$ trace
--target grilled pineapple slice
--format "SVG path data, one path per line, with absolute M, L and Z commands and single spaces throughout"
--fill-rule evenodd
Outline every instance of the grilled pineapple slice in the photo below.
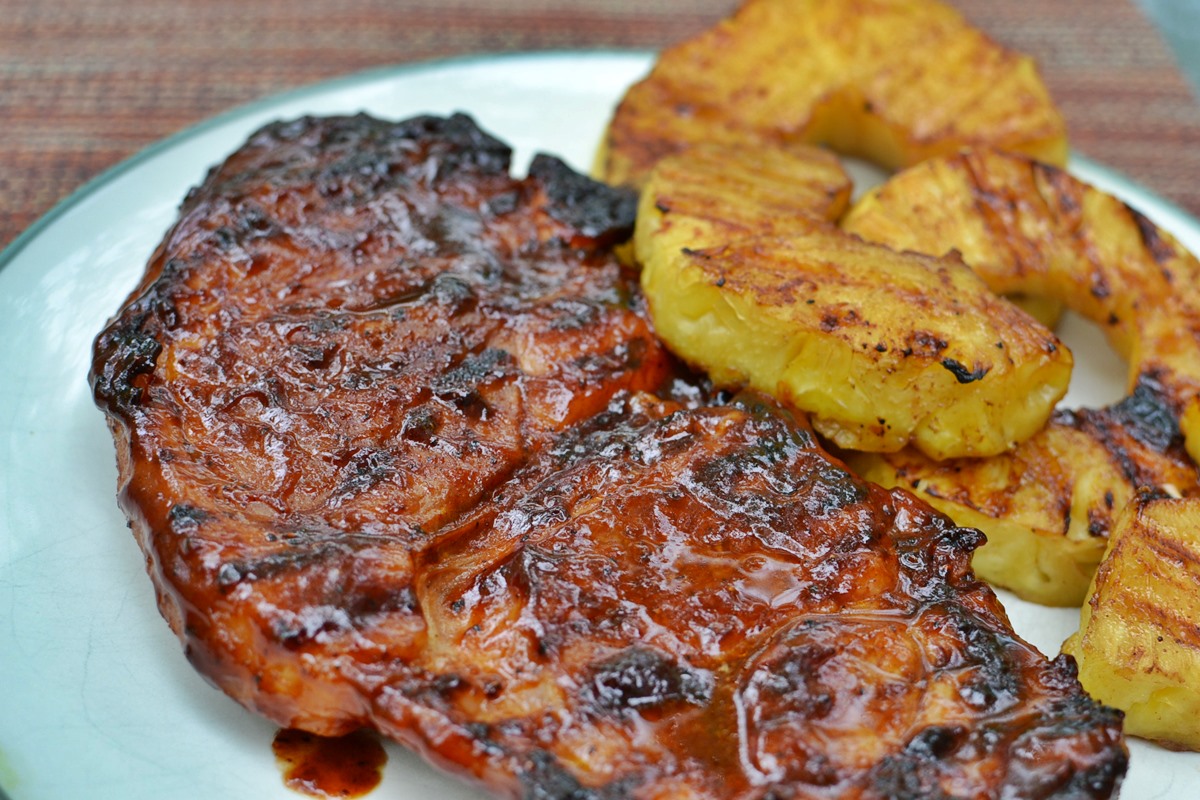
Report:
M 636 253 L 647 254 L 667 243 L 698 249 L 756 235 L 780 235 L 811 230 L 813 220 L 831 222 L 841 218 L 848 208 L 853 187 L 852 181 L 836 156 L 826 150 L 804 145 L 784 145 L 766 148 L 736 148 L 714 144 L 698 144 L 685 157 L 669 158 L 659 164 L 641 195 L 634 238 Z
M 957 250 L 996 292 L 1023 291 L 1060 301 L 1103 327 L 1115 348 L 1130 360 L 1131 397 L 1108 409 L 1059 416 L 1045 429 L 1011 453 L 980 463 L 934 463 L 915 454 L 859 457 L 857 466 L 884 484 L 912 487 L 960 523 L 982 528 L 990 539 L 973 561 L 979 575 L 1030 600 L 1057 606 L 1081 602 L 1114 518 L 1138 489 L 1170 487 L 1187 494 L 1196 494 L 1197 389 L 1200 385 L 1200 265 L 1167 234 L 1116 199 L 1083 184 L 1062 171 L 1017 155 L 981 150 L 929 161 L 897 175 L 862 198 L 841 221 L 844 228 L 872 241 L 928 253 Z M 1055 470 L 1044 464 L 1048 458 L 1060 462 Z
M 891 170 L 976 143 L 1026 152 L 1051 163 L 1065 163 L 1067 149 L 1064 123 L 1030 58 L 999 46 L 965 21 L 957 11 L 935 0 L 749 0 L 732 16 L 697 37 L 664 51 L 648 77 L 631 87 L 619 105 L 599 148 L 594 173 L 606 181 L 641 186 L 653 164 L 665 155 L 702 141 L 758 145 L 786 141 L 827 144 L 841 153 L 863 157 Z
M 1154 488 L 1192 496 L 1200 495 L 1200 477 L 1166 411 L 1149 384 L 1142 384 L 1132 398 L 1107 409 L 1057 412 L 1047 427 L 1011 451 L 993 457 L 936 462 L 909 448 L 894 454 L 848 454 L 847 460 L 864 477 L 886 486 L 910 489 L 961 525 L 984 530 L 988 541 L 974 553 L 972 565 L 978 575 L 993 584 L 1007 588 L 1026 600 L 1053 606 L 1080 606 L 1118 516 L 1141 488 Z
M 1094 579 L 1088 602 L 1082 607 L 1080 631 L 1066 641 L 1063 650 L 1077 658 L 1081 685 L 1095 698 L 1125 711 L 1125 732 L 1173 747 L 1200 750 L 1200 691 L 1196 690 L 1200 667 L 1200 559 L 1200 498 L 1178 499 L 1147 493 L 1129 504 L 1110 540 L 1108 552 Z
M 960 260 L 898 253 L 846 234 L 824 220 L 838 203 L 818 203 L 811 215 L 801 205 L 780 215 L 779 205 L 762 200 L 771 193 L 746 187 L 756 172 L 742 167 L 763 157 L 745 148 L 713 145 L 664 159 L 643 191 L 635 236 L 637 260 L 642 264 L 642 283 L 659 336 L 681 357 L 706 371 L 720 385 L 748 385 L 779 396 L 812 415 L 814 427 L 842 448 L 893 452 L 909 442 L 934 458 L 998 453 L 1038 431 L 1067 387 L 1072 360 L 1050 331 L 992 293 Z M 777 176 L 764 179 L 769 185 L 783 174 L 810 196 L 829 196 L 828 156 L 806 156 L 803 151 L 777 151 L 773 156 Z M 754 235 L 756 225 L 769 235 Z
M 841 227 L 864 238 L 896 248 L 936 254 L 955 248 L 994 291 L 1052 297 L 1101 327 L 1113 348 L 1130 363 L 1128 385 L 1131 390 L 1146 376 L 1160 384 L 1171 409 L 1179 419 L 1192 458 L 1200 462 L 1200 262 L 1167 233 L 1125 203 L 1078 180 L 1059 169 L 1016 154 L 982 149 L 933 160 L 904 171 L 865 195 L 845 216 Z

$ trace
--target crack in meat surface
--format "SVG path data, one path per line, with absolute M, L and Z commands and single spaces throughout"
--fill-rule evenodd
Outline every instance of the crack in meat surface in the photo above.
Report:
M 544 800 L 843 797 L 1109 797 L 1127 763 L 1118 714 L 1084 696 L 1068 659 L 1048 661 L 1014 635 L 998 602 L 967 566 L 981 534 L 955 526 L 912 497 L 863 482 L 824 452 L 805 423 L 750 394 L 724 403 L 677 369 L 648 326 L 635 276 L 610 251 L 632 226 L 633 198 L 580 177 L 554 158 L 537 157 L 524 180 L 509 177 L 509 149 L 461 116 L 388 122 L 359 116 L 278 123 L 263 129 L 192 192 L 139 287 L 97 340 L 91 381 L 117 445 L 121 501 L 147 558 L 161 609 L 199 670 L 238 701 L 277 722 L 329 735 L 371 725 L 498 794 Z

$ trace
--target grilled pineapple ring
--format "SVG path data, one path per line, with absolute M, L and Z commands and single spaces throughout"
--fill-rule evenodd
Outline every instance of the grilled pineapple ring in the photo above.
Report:
M 1057 414 L 1046 429 L 1010 453 L 982 461 L 933 462 L 913 452 L 855 458 L 856 466 L 876 482 L 911 487 L 960 523 L 982 528 L 990 540 L 973 560 L 978 574 L 1031 600 L 1058 606 L 1081 603 L 1116 517 L 1139 489 L 1158 488 L 1184 495 L 1200 493 L 1194 461 L 1200 456 L 1200 263 L 1166 233 L 1128 206 L 1056 169 L 1017 155 L 981 150 L 930 161 L 899 174 L 861 199 L 842 220 L 843 228 L 887 246 L 935 254 L 955 249 L 994 290 L 1052 297 L 1103 328 L 1115 349 L 1129 361 L 1130 398 L 1104 410 Z
M 1045 327 L 993 293 L 961 260 L 895 252 L 844 233 L 828 220 L 838 212 L 848 181 L 830 156 L 807 147 L 764 154 L 744 148 L 707 145 L 666 158 L 656 167 L 642 194 L 635 234 L 636 259 L 642 264 L 642 282 L 658 334 L 673 351 L 723 385 L 748 385 L 775 395 L 809 413 L 816 429 L 842 448 L 894 452 L 909 442 L 934 458 L 997 454 L 1040 429 L 1066 388 L 1072 363 L 1070 354 Z M 796 195 L 789 206 L 786 188 Z
M 663 52 L 648 77 L 631 87 L 616 110 L 596 157 L 595 175 L 610 182 L 642 186 L 654 162 L 702 140 L 760 146 L 783 141 L 826 144 L 844 154 L 862 157 L 892 170 L 975 143 L 1030 153 L 1049 163 L 1065 163 L 1067 149 L 1064 123 L 1029 57 L 1004 49 L 967 23 L 955 9 L 935 0 L 749 0 L 731 17 L 698 36 Z
M 1200 631 L 1195 622 L 1200 615 L 1200 599 L 1195 588 L 1200 579 L 1200 498 L 1170 498 L 1149 491 L 1128 505 L 1119 520 L 1103 563 L 1095 577 L 1088 601 L 1082 606 L 1080 630 L 1063 645 L 1063 651 L 1075 657 L 1079 666 L 1078 678 L 1090 695 L 1125 712 L 1124 727 L 1128 734 L 1150 739 L 1171 747 L 1200 751 L 1200 694 L 1196 690 L 1196 676 L 1200 674 Z

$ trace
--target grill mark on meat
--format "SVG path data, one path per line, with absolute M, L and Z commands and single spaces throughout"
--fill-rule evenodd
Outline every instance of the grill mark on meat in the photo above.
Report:
M 449 401 L 469 415 L 481 416 L 486 410 L 486 404 L 479 393 L 484 385 L 516 375 L 512 355 L 504 350 L 489 348 L 478 354 L 471 354 L 455 367 L 433 379 L 431 390 L 435 396 Z

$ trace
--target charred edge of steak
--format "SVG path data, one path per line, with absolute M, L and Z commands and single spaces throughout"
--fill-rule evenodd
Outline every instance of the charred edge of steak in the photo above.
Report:
M 459 113 L 448 117 L 420 116 L 394 123 L 365 115 L 324 118 L 309 116 L 290 121 L 278 121 L 262 127 L 250 137 L 249 142 L 222 165 L 211 170 L 203 185 L 191 189 L 182 207 L 185 213 L 211 195 L 229 195 L 263 180 L 293 182 L 315 181 L 354 184 L 366 189 L 388 174 L 394 165 L 427 163 L 434 171 L 429 177 L 435 182 L 463 172 L 509 175 L 512 151 L 508 145 L 484 131 L 469 116 Z M 122 309 L 121 313 L 95 340 L 91 382 L 96 404 L 126 417 L 142 402 L 141 376 L 152 372 L 163 346 L 155 331 L 164 324 L 169 327 L 174 312 L 169 299 L 182 271 L 182 261 L 169 257 L 153 286 L 144 296 Z M 213 234 L 218 242 L 232 241 L 234 236 L 263 236 L 275 233 L 273 221 L 264 213 L 251 207 L 243 212 L 240 231 L 218 230 Z
M 1052 661 L 1045 677 L 1047 686 L 1056 690 L 1058 696 L 1012 745 L 1018 759 L 1010 768 L 1003 788 L 1007 796 L 1027 798 L 1062 798 L 1084 800 L 1115 797 L 1126 772 L 1129 758 L 1121 733 L 1122 711 L 1100 704 L 1078 688 L 1076 663 L 1070 655 L 1061 654 Z M 1064 758 L 1047 760 L 1046 754 L 1058 750 L 1056 743 L 1066 747 Z M 1089 749 L 1082 742 L 1091 742 Z
M 523 800 L 632 800 L 634 789 L 640 781 L 632 777 L 627 777 L 601 787 L 585 787 L 550 753 L 543 750 L 537 750 L 530 754 L 528 762 L 519 775 L 524 789 Z
M 609 245 L 627 239 L 632 233 L 638 201 L 638 195 L 630 189 L 612 187 L 594 180 L 575 171 L 558 157 L 539 153 L 530 164 L 529 176 L 542 184 L 548 199 L 547 212 L 555 219 L 578 230 L 584 237 L 597 240 L 600 245 Z
M 262 154 L 263 164 L 252 161 L 241 175 L 253 177 L 262 170 L 273 174 L 308 173 L 313 169 L 329 172 L 331 176 L 369 176 L 381 169 L 390 153 L 396 161 L 412 162 L 424 160 L 436 169 L 428 176 L 435 182 L 465 172 L 508 175 L 510 169 L 512 150 L 510 146 L 485 131 L 468 114 L 456 113 L 447 117 L 423 115 L 399 121 L 389 121 L 361 113 L 353 116 L 328 117 L 306 116 L 293 120 L 269 123 L 252 135 L 245 151 Z M 314 151 L 322 156 L 319 164 L 312 161 Z
M 152 373 L 163 345 L 152 335 L 144 330 L 148 314 L 142 314 L 134 318 L 127 318 L 102 332 L 95 342 L 95 354 L 90 379 L 96 404 L 128 417 L 142 401 L 142 387 L 138 377 Z
M 1122 712 L 1099 704 L 1077 688 L 1075 663 L 1069 656 L 1058 656 L 1043 676 L 1046 686 L 1058 690 L 1058 696 L 1038 714 L 1027 718 L 1024 729 L 1009 745 L 1008 770 L 997 789 L 1000 796 L 1039 800 L 1082 800 L 1114 797 L 1125 773 L 1129 759 L 1120 735 Z M 985 723 L 973 729 L 959 725 L 927 727 L 912 737 L 902 751 L 886 756 L 871 769 L 867 782 L 873 796 L 902 800 L 950 800 L 941 786 L 945 764 L 978 747 L 988 749 L 992 729 Z

